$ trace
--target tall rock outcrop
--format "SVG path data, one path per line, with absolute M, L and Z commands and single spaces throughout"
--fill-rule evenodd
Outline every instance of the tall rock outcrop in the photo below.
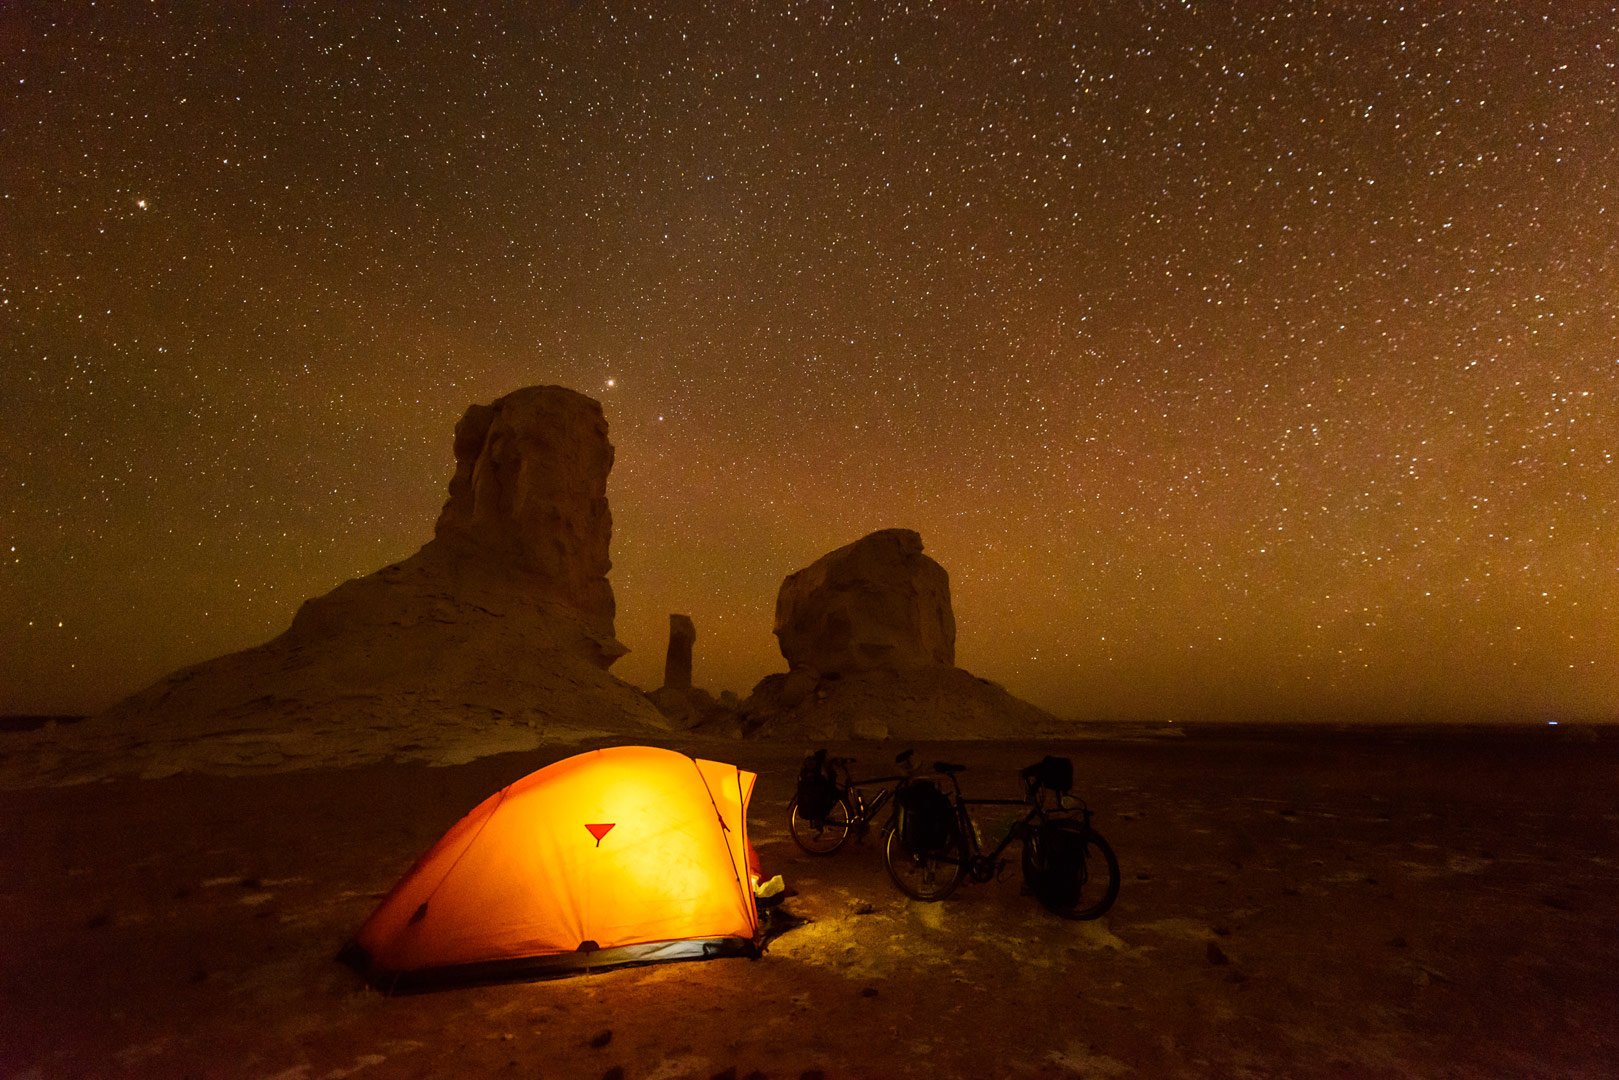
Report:
M 434 532 L 439 544 L 529 575 L 534 586 L 547 597 L 574 608 L 591 628 L 607 637 L 613 636 L 614 598 L 607 578 L 612 524 L 605 485 L 615 457 L 600 404 L 564 387 L 549 386 L 520 389 L 487 406 L 471 405 L 454 428 L 456 470 Z
M 689 616 L 681 614 L 671 614 L 669 640 L 667 649 L 663 687 L 682 690 L 692 688 L 693 652 L 696 636 L 694 623 Z
M 359 763 L 402 756 L 447 762 L 585 736 L 651 734 L 672 727 L 639 691 L 605 671 L 626 650 L 614 637 L 614 603 L 608 575 L 611 519 L 604 491 L 614 454 L 600 404 L 570 389 L 530 387 L 468 409 L 455 429 L 456 469 L 432 540 L 411 557 L 303 603 L 287 631 L 266 644 L 178 671 L 105 712 L 39 744 L 57 780 L 108 774 L 107 756 L 122 758 L 111 774 L 155 776 L 183 770 L 244 772 Z
M 612 524 L 605 488 L 615 455 L 602 410 L 598 402 L 562 386 L 535 386 L 514 391 L 489 405 L 470 405 L 454 428 L 456 467 L 431 541 L 411 558 L 304 602 L 285 638 L 299 644 L 387 634 L 390 627 L 415 626 L 425 617 L 440 627 L 480 622 L 485 615 L 519 616 L 530 642 L 505 658 L 491 657 L 489 663 L 522 669 L 534 648 L 553 654 L 549 659 L 584 659 L 605 669 L 628 650 L 614 636 L 615 601 L 607 578 Z M 430 679 L 445 672 L 431 663 L 409 678 Z
M 1062 720 L 955 666 L 956 625 L 945 568 L 924 554 L 920 534 L 906 529 L 886 529 L 838 549 L 785 578 L 778 593 L 774 631 L 790 671 L 762 679 L 742 707 L 740 725 L 747 734 L 813 739 L 856 738 L 946 739 L 1027 737 L 1065 732 Z
M 707 690 L 693 685 L 693 649 L 696 638 L 695 626 L 690 616 L 672 613 L 663 685 L 647 694 L 648 698 L 673 727 L 684 730 L 703 727 L 707 734 L 737 734 L 736 715 L 738 702 L 734 694 L 726 690 L 717 701 Z

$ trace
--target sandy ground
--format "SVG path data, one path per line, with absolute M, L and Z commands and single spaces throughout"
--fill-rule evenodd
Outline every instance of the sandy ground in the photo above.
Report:
M 922 747 L 922 755 L 967 761 L 970 794 L 1013 794 L 1015 769 L 1052 750 L 1067 752 L 1125 871 L 1122 895 L 1107 919 L 1080 925 L 1052 918 L 1008 881 L 965 886 L 943 905 L 909 903 L 889 884 L 873 842 L 818 860 L 798 853 L 781 817 L 803 747 L 732 743 L 670 745 L 761 771 L 750 822 L 763 861 L 799 890 L 787 906 L 812 921 L 774 941 L 765 957 L 678 964 L 390 998 L 366 987 L 332 956 L 419 852 L 485 795 L 568 751 L 507 754 L 452 767 L 383 765 L 235 778 L 197 776 L 1 792 L 0 1077 L 233 1077 L 291 1079 L 490 1076 L 673 1080 L 685 1077 L 1613 1077 L 1619 1045 L 1619 733 L 1538 729 L 1490 735 L 1204 732 L 1181 738 Z M 898 747 L 868 743 L 846 748 L 875 767 Z

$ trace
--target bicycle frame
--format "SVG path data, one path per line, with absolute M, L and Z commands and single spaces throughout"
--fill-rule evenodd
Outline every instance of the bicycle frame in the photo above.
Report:
M 842 773 L 841 781 L 837 785 L 853 813 L 851 824 L 863 829 L 870 824 L 893 798 L 896 787 L 881 787 L 868 803 L 864 789 L 878 785 L 894 784 L 906 778 L 902 775 L 884 776 L 853 780 L 846 759 L 833 759 L 834 767 Z
M 951 782 L 958 827 L 966 847 L 966 856 L 963 866 L 974 879 L 985 880 L 994 875 L 998 861 L 1014 841 L 1024 842 L 1033 827 L 1047 819 L 1048 814 L 1038 790 L 1021 799 L 999 799 L 967 798 L 962 794 L 956 773 L 946 773 Z M 1013 822 L 991 851 L 985 852 L 979 840 L 979 831 L 969 810 L 970 806 L 1013 806 L 1025 808 L 1025 812 Z M 1089 810 L 1081 807 L 1085 826 L 1089 827 Z
M 1081 799 L 1068 800 L 1070 766 L 1065 759 L 1048 759 L 1023 771 L 1023 799 L 966 798 L 956 776 L 965 766 L 936 762 L 933 770 L 951 781 L 941 793 L 950 811 L 948 834 L 940 835 L 923 816 L 914 839 L 907 830 L 889 832 L 884 839 L 884 865 L 898 890 L 915 900 L 934 902 L 946 899 L 964 879 L 981 883 L 999 879 L 1008 861 L 1003 855 L 1015 840 L 1022 844 L 1021 865 L 1025 887 L 1046 908 L 1061 917 L 1078 920 L 1096 919 L 1111 909 L 1119 890 L 1119 867 L 1111 847 L 1091 826 L 1091 812 Z M 970 809 L 974 806 L 1016 807 L 1021 811 L 1006 820 L 1005 829 L 988 852 Z M 895 801 L 929 815 L 929 802 L 938 798 L 931 791 L 913 800 L 907 797 Z
M 822 750 L 809 756 L 801 773 L 801 789 L 812 765 L 831 786 L 836 801 L 827 804 L 827 818 L 816 818 L 803 814 L 795 796 L 789 804 L 789 830 L 797 845 L 811 855 L 828 855 L 838 850 L 851 834 L 863 839 L 870 830 L 870 826 L 890 804 L 897 806 L 893 799 L 896 787 L 905 780 L 910 770 L 912 751 L 908 750 L 897 756 L 896 762 L 906 772 L 855 779 L 851 771 L 854 758 L 829 756 Z M 885 837 L 896 819 L 891 813 L 880 833 Z

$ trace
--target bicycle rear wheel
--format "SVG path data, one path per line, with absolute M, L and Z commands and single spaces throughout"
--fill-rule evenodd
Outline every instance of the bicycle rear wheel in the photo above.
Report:
M 812 819 L 800 815 L 798 801 L 795 797 L 789 804 L 789 830 L 795 843 L 805 852 L 816 855 L 828 855 L 838 850 L 845 842 L 851 829 L 853 814 L 845 798 L 839 797 L 822 819 Z
M 912 852 L 905 844 L 900 827 L 888 830 L 884 850 L 884 862 L 891 879 L 901 892 L 915 899 L 928 902 L 941 901 L 953 892 L 964 875 L 966 859 L 965 845 L 959 833 L 954 830 L 942 849 L 931 853 Z
M 1113 906 L 1120 888 L 1120 872 L 1115 853 L 1100 834 L 1077 821 L 1062 819 L 1047 822 L 1024 840 L 1022 855 L 1023 874 L 1030 889 L 1045 907 L 1062 917 L 1075 920 L 1088 920 L 1100 917 Z

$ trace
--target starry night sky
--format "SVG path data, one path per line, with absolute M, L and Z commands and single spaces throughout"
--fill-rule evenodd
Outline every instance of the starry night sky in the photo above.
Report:
M 1061 714 L 1084 717 L 1546 718 L 1619 716 L 1619 9 L 1610 3 L 817 4 L 479 5 L 201 3 L 0 2 L 0 711 L 97 709 L 178 666 L 269 639 L 305 599 L 410 554 L 429 538 L 452 471 L 451 428 L 464 408 L 524 385 L 559 382 L 603 401 L 618 454 L 610 485 L 623 678 L 658 685 L 670 611 L 695 618 L 697 683 L 742 692 L 782 663 L 769 630 L 783 576 L 878 527 L 913 527 L 951 575 L 961 665 Z

